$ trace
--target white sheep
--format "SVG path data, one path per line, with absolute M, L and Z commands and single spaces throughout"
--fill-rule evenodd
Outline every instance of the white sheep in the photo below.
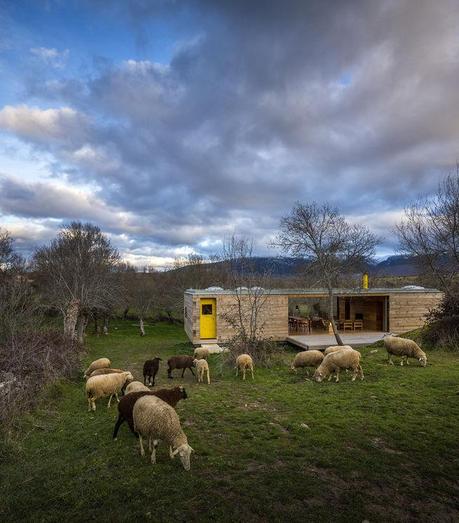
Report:
M 98 359 L 93 361 L 89 366 L 84 373 L 85 378 L 89 376 L 94 370 L 103 368 L 107 368 L 111 366 L 111 361 L 107 358 L 100 358 Z
M 388 363 L 393 365 L 392 356 L 401 356 L 401 360 L 400 365 L 403 366 L 404 362 L 408 365 L 408 358 L 415 358 L 420 362 L 421 366 L 425 367 L 427 363 L 427 357 L 425 352 L 421 349 L 417 343 L 410 339 L 397 337 L 391 334 L 384 337 L 384 344 L 388 354 Z
M 335 352 L 343 349 L 350 348 L 352 349 L 353 348 L 349 345 L 337 345 L 333 346 L 330 346 L 325 349 L 324 354 L 325 356 L 333 352 Z
M 207 373 L 207 383 L 210 384 L 210 373 L 209 366 L 206 360 L 204 359 L 195 359 L 194 362 L 195 366 L 197 370 L 197 379 L 198 383 L 204 381 L 204 374 Z
M 132 392 L 143 391 L 150 391 L 149 387 L 138 381 L 132 381 L 126 386 L 125 390 L 125 394 L 128 394 Z
M 119 402 L 118 394 L 126 384 L 134 379 L 132 375 L 128 370 L 127 372 L 104 375 L 94 376 L 89 378 L 86 383 L 86 393 L 88 401 L 88 411 L 96 410 L 95 400 L 108 396 L 109 396 L 108 409 L 110 406 L 112 398 L 114 394 L 118 402 Z
M 149 395 L 139 398 L 134 405 L 133 412 L 134 430 L 139 434 L 140 450 L 141 457 L 145 455 L 142 437 L 147 437 L 149 441 L 149 449 L 151 452 L 151 464 L 156 463 L 156 448 L 159 444 L 159 440 L 163 440 L 169 447 L 170 457 L 173 458 L 178 454 L 185 470 L 190 470 L 190 456 L 193 449 L 188 444 L 187 438 L 181 427 L 179 418 L 176 412 L 172 407 L 162 400 L 155 396 Z
M 115 373 L 120 373 L 125 372 L 125 370 L 108 367 L 109 368 L 102 368 L 92 371 L 88 377 L 92 377 L 98 375 L 110 374 Z
M 297 368 L 318 367 L 322 361 L 324 357 L 321 351 L 317 350 L 306 350 L 308 351 L 303 351 L 296 354 L 291 365 L 291 370 L 295 372 Z M 307 375 L 309 375 L 308 369 L 306 371 Z
M 254 379 L 254 369 L 253 360 L 251 356 L 247 354 L 242 354 L 237 357 L 236 362 L 236 376 L 238 376 L 238 371 L 242 371 L 243 376 L 243 380 L 245 380 L 246 370 L 250 370 L 252 375 L 252 379 Z
M 314 378 L 317 382 L 321 382 L 324 378 L 329 377 L 330 380 L 334 371 L 337 383 L 339 380 L 339 373 L 341 369 L 349 369 L 353 371 L 352 382 L 359 376 L 363 381 L 364 377 L 362 369 L 360 365 L 360 352 L 350 348 L 338 351 L 333 352 L 325 356 L 320 366 L 316 370 L 314 374 Z
M 194 355 L 195 359 L 199 360 L 203 359 L 207 360 L 210 353 L 209 349 L 205 347 L 197 347 L 194 351 Z

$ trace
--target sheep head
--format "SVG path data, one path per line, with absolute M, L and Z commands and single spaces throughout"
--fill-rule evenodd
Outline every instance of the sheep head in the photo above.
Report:
M 182 386 L 180 386 L 178 387 L 183 399 L 187 399 L 188 397 L 187 393 L 184 387 Z
M 179 455 L 182 465 L 183 466 L 185 470 L 189 471 L 191 467 L 190 463 L 190 459 L 191 453 L 195 451 L 192 447 L 185 443 L 179 446 L 172 452 L 171 457 L 173 458 L 177 454 Z
M 418 360 L 420 363 L 422 367 L 426 367 L 427 362 L 427 358 L 426 355 L 424 355 L 420 357 L 419 356 Z

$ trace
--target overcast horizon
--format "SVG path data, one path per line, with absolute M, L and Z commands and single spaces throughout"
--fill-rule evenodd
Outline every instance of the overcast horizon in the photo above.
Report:
M 24 255 L 53 238 L 61 225 L 73 220 L 90 221 L 106 232 L 125 260 L 137 265 L 168 266 L 174 259 L 194 252 L 206 256 L 220 250 L 222 240 L 233 234 L 254 238 L 256 256 L 272 256 L 278 253 L 267 246 L 277 232 L 280 217 L 287 214 L 296 201 L 331 202 L 351 221 L 365 224 L 385 240 L 377 250 L 380 257 L 396 253 L 397 243 L 391 231 L 402 215 L 404 207 L 419 196 L 432 194 L 445 176 L 454 171 L 459 154 L 459 6 L 458 0 L 344 1 L 168 1 L 0 1 L 0 227 L 8 229 Z

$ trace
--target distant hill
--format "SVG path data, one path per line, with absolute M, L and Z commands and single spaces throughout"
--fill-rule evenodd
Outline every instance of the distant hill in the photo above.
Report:
M 307 262 L 301 258 L 275 257 L 254 257 L 252 260 L 256 272 L 261 274 L 269 271 L 272 276 L 280 278 L 298 275 L 305 269 Z M 400 255 L 393 255 L 382 261 L 374 264 L 367 269 L 371 276 L 391 276 L 395 277 L 406 276 L 415 276 L 419 274 L 415 261 L 412 257 Z M 186 266 L 177 270 L 189 270 Z M 204 264 L 205 267 L 210 268 L 212 264 Z M 216 262 L 217 266 L 226 262 Z

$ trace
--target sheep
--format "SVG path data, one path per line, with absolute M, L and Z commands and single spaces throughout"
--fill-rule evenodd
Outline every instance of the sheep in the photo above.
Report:
M 143 436 L 148 437 L 149 441 L 149 448 L 151 451 L 151 463 L 156 464 L 156 448 L 161 439 L 169 446 L 170 457 L 172 460 L 177 453 L 185 470 L 190 471 L 190 456 L 193 449 L 188 443 L 187 437 L 181 427 L 179 417 L 173 408 L 158 397 L 148 395 L 139 398 L 134 405 L 133 411 L 134 429 L 139 434 L 140 452 L 141 456 L 145 455 L 143 444 Z
M 338 345 L 334 346 L 330 346 L 326 348 L 323 354 L 325 356 L 333 352 L 340 351 L 338 350 L 353 348 L 349 345 Z
M 352 381 L 354 381 L 358 375 L 362 381 L 364 377 L 362 369 L 360 365 L 360 353 L 352 348 L 348 348 L 339 351 L 333 352 L 324 357 L 322 362 L 315 372 L 313 377 L 318 383 L 328 376 L 330 381 L 333 371 L 336 375 L 336 382 L 339 382 L 339 371 L 342 369 L 350 369 L 354 372 L 353 374 Z
M 153 358 L 153 359 L 145 361 L 143 368 L 144 385 L 148 385 L 153 386 L 155 385 L 155 378 L 157 373 L 159 369 L 159 362 L 163 360 L 158 357 Z M 147 383 L 147 378 L 148 380 L 149 383 Z
M 148 391 L 150 390 L 147 386 L 142 383 L 138 381 L 132 381 L 127 385 L 125 389 L 125 393 L 126 395 L 132 392 L 143 391 Z
M 96 410 L 95 401 L 103 397 L 109 396 L 108 409 L 110 406 L 112 398 L 114 394 L 118 402 L 118 392 L 120 392 L 126 384 L 134 379 L 131 373 L 128 370 L 127 372 L 96 376 L 89 378 L 86 383 L 86 393 L 88 401 L 88 411 Z
M 101 369 L 97 369 L 92 372 L 88 377 L 92 377 L 98 375 L 103 375 L 117 373 L 121 373 L 126 371 L 122 369 L 108 368 L 103 368 Z
M 113 439 L 116 439 L 119 428 L 124 421 L 127 421 L 131 432 L 135 434 L 133 419 L 133 410 L 135 402 L 141 397 L 148 395 L 157 396 L 174 408 L 181 399 L 187 399 L 188 396 L 184 386 L 179 386 L 171 389 L 161 389 L 154 391 L 147 391 L 132 392 L 123 397 L 118 404 L 118 418 L 114 428 Z
M 207 373 L 207 383 L 210 384 L 210 373 L 209 366 L 206 360 L 204 359 L 195 359 L 194 362 L 195 366 L 197 370 L 197 379 L 198 383 L 203 382 L 204 378 L 204 374 Z
M 94 370 L 102 368 L 106 368 L 111 366 L 111 361 L 107 358 L 99 358 L 91 363 L 84 373 L 84 377 L 87 378 Z
M 194 358 L 198 360 L 203 359 L 207 360 L 210 353 L 209 349 L 205 347 L 199 347 L 194 350 Z
M 324 356 L 321 351 L 317 350 L 306 350 L 308 351 L 303 351 L 296 354 L 294 359 L 291 365 L 291 370 L 296 373 L 296 369 L 300 367 L 318 367 L 324 358 Z M 310 373 L 306 370 L 307 376 Z
M 384 337 L 384 344 L 388 354 L 388 363 L 393 365 L 392 356 L 401 356 L 401 360 L 400 365 L 403 366 L 404 362 L 408 365 L 408 358 L 417 358 L 423 368 L 427 363 L 427 357 L 425 352 L 421 349 L 417 343 L 410 339 L 402 338 L 392 335 L 388 335 Z
M 183 369 L 181 377 L 183 378 L 185 370 L 189 369 L 194 377 L 195 375 L 192 368 L 194 365 L 194 359 L 192 356 L 184 355 L 172 356 L 174 357 L 169 358 L 167 362 L 168 366 L 167 374 L 169 379 L 173 379 L 172 374 L 172 370 L 177 369 Z
M 241 369 L 243 376 L 243 380 L 245 380 L 245 378 L 246 370 L 250 370 L 252 375 L 252 379 L 254 379 L 254 368 L 253 361 L 251 356 L 247 354 L 242 354 L 237 357 L 236 362 L 236 376 L 238 376 L 239 369 L 240 371 Z

